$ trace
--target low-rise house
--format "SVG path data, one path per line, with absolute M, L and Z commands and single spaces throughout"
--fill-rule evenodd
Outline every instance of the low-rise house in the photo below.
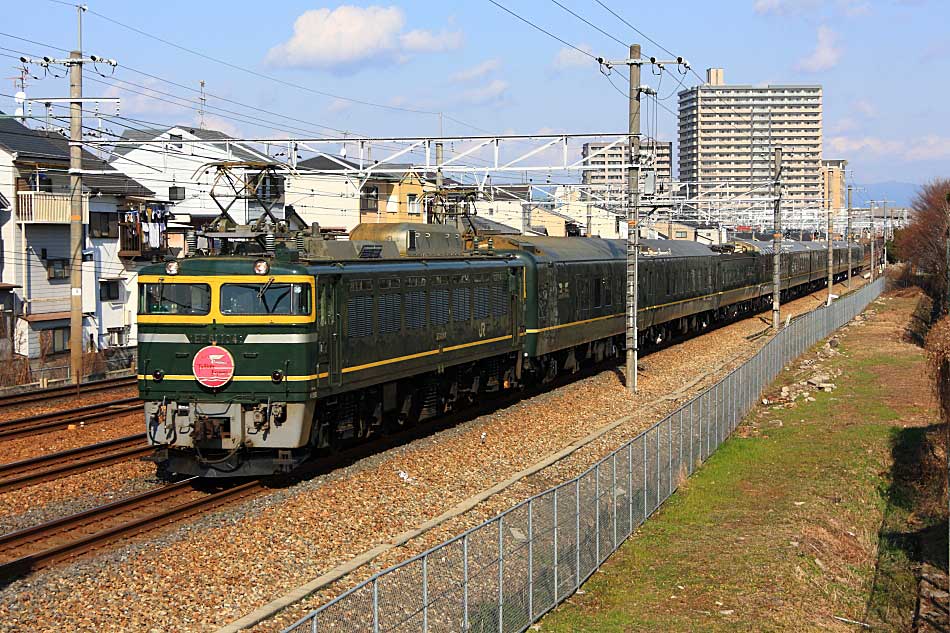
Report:
M 322 154 L 298 163 L 294 171 L 287 176 L 287 202 L 306 223 L 317 222 L 322 226 L 349 232 L 360 223 L 422 222 L 428 221 L 427 194 L 435 190 L 435 174 L 424 172 L 408 164 L 387 163 L 368 166 L 366 173 L 358 174 L 359 164 L 345 158 Z
M 212 192 L 227 205 L 234 197 L 234 187 L 224 179 L 216 180 L 218 170 L 209 164 L 224 162 L 247 163 L 258 165 L 274 164 L 273 158 L 249 145 L 232 139 L 223 132 L 181 125 L 157 129 L 126 129 L 113 150 L 110 165 L 155 192 L 155 199 L 174 204 L 176 222 L 200 227 L 220 215 L 220 206 L 212 196 Z M 284 218 L 284 174 L 278 173 L 262 179 L 257 192 L 278 218 Z M 261 215 L 263 211 L 261 203 L 251 195 L 235 200 L 227 211 L 236 223 L 245 224 Z M 249 178 L 261 173 L 261 168 L 236 166 L 233 174 L 238 178 Z
M 0 239 L 4 248 L 0 278 L 0 303 L 4 303 L 8 352 L 31 358 L 45 357 L 67 352 L 69 344 L 70 290 L 70 198 L 68 141 L 57 132 L 35 131 L 9 118 L 0 117 Z M 89 351 L 134 345 L 135 259 L 122 257 L 121 226 L 147 212 L 160 246 L 150 252 L 160 253 L 164 244 L 165 209 L 157 216 L 149 211 L 153 192 L 88 152 L 83 152 L 83 169 L 102 173 L 83 176 L 83 221 L 89 226 L 83 242 L 83 274 L 84 348 Z

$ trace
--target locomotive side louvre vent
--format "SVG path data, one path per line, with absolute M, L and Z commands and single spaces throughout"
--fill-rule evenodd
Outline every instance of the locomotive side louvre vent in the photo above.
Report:
M 474 289 L 474 318 L 478 320 L 488 319 L 490 312 L 490 288 L 486 286 L 476 286 Z
M 424 290 L 408 291 L 405 295 L 406 327 L 410 329 L 423 329 L 426 325 L 426 294 Z
M 401 330 L 401 294 L 384 294 L 377 297 L 377 319 L 380 334 L 389 334 L 397 332 Z
M 351 296 L 348 301 L 348 324 L 347 333 L 349 338 L 368 336 L 373 333 L 373 296 Z
M 494 317 L 501 317 L 507 315 L 509 307 L 507 298 L 507 294 L 503 285 L 498 284 L 494 284 L 491 288 L 492 312 Z
M 448 289 L 442 288 L 434 288 L 430 290 L 430 323 L 434 326 L 439 326 L 447 324 L 449 320 L 449 294 Z
M 456 287 L 452 289 L 452 306 L 453 318 L 455 322 L 463 322 L 471 319 L 471 289 L 468 287 Z

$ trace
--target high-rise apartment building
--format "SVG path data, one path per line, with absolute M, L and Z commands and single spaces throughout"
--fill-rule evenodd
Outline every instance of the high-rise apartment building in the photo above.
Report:
M 618 144 L 604 151 L 610 143 L 584 143 L 582 150 L 584 164 L 603 168 L 584 171 L 582 182 L 587 185 L 618 187 L 618 191 L 626 189 L 627 179 L 626 170 L 621 166 L 630 164 L 630 147 L 626 144 Z M 640 149 L 641 163 L 646 168 L 656 168 L 658 183 L 669 183 L 672 178 L 672 141 L 656 141 L 647 139 L 642 142 Z
M 750 182 L 759 183 L 770 181 L 773 172 L 774 149 L 779 147 L 783 150 L 782 163 L 783 206 L 820 209 L 822 198 L 821 162 L 822 142 L 822 87 L 818 85 L 725 85 L 722 69 L 708 69 L 706 84 L 679 91 L 679 180 L 699 185 L 690 191 L 705 197 L 731 197 L 749 188 Z M 769 190 L 761 188 L 753 192 L 764 196 Z
M 846 172 L 847 160 L 841 159 L 822 160 L 821 173 L 823 203 L 822 208 L 829 210 L 839 210 L 846 207 Z

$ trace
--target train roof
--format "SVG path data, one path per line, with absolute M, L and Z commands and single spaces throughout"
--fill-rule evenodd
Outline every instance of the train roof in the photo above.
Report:
M 524 251 L 559 261 L 583 261 L 624 258 L 626 251 L 626 240 L 579 237 L 518 236 L 495 236 L 495 248 L 499 250 L 509 250 Z M 652 258 L 668 258 L 699 256 L 712 256 L 720 254 L 708 246 L 691 241 L 642 239 L 641 244 L 641 256 Z
M 827 242 L 786 240 L 782 240 L 782 252 L 785 253 L 821 251 L 827 250 Z M 774 253 L 773 241 L 745 239 L 733 239 L 736 244 L 746 245 L 749 250 L 764 254 L 770 254 Z M 842 241 L 836 241 L 833 243 L 835 248 L 846 248 L 846 243 Z

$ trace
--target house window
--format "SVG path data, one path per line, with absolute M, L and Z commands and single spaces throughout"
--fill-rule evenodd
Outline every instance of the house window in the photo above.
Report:
M 172 146 L 178 149 L 182 149 L 183 147 L 182 138 L 182 134 L 169 134 L 169 139 Z
M 90 236 L 96 238 L 118 238 L 118 213 L 100 213 L 94 212 L 89 214 L 89 228 Z
M 372 212 L 374 213 L 378 211 L 378 187 L 364 187 L 360 196 L 360 212 Z
M 53 189 L 52 179 L 48 175 L 36 173 L 35 172 L 27 175 L 28 190 L 41 192 L 52 193 Z
M 108 328 L 108 343 L 109 347 L 123 347 L 127 345 L 128 341 L 128 336 L 127 329 L 124 327 Z
M 678 239 L 685 239 L 687 236 L 687 232 L 684 230 L 676 230 L 675 233 L 675 237 Z
M 99 290 L 99 297 L 101 301 L 119 301 L 120 291 L 120 284 L 118 280 L 109 280 L 107 281 L 100 281 Z
M 409 215 L 421 215 L 419 200 L 417 194 L 408 194 L 407 198 L 408 204 L 408 211 Z
M 44 331 L 40 331 L 40 341 L 41 347 L 49 353 L 53 354 L 68 351 L 70 347 L 70 331 L 69 327 L 63 327 L 59 328 L 52 328 Z
M 49 259 L 47 262 L 47 267 L 48 279 L 65 279 L 69 277 L 69 267 L 67 259 Z

